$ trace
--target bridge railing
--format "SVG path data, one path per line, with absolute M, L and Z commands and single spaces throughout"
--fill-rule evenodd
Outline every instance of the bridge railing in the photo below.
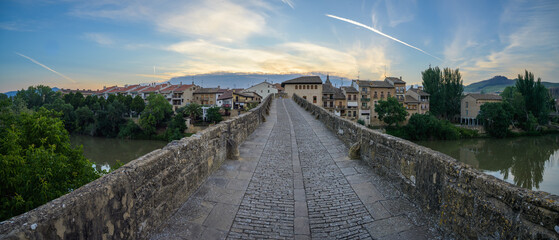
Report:
M 33 210 L 0 223 L 0 239 L 144 239 L 162 224 L 166 218 L 176 211 L 213 171 L 217 169 L 227 157 L 234 158 L 238 156 L 238 145 L 242 142 L 264 121 L 274 95 L 269 95 L 260 105 L 246 113 L 208 128 L 190 137 L 169 143 L 166 147 L 149 153 L 90 183 L 70 193 L 49 202 Z
M 338 136 L 353 151 L 358 151 L 358 155 L 380 174 L 393 181 L 400 190 L 413 199 L 424 211 L 434 217 L 442 228 L 460 239 L 559 239 L 559 196 L 543 192 L 521 188 L 483 173 L 444 154 L 399 138 L 375 131 L 345 119 L 338 117 L 324 109 L 294 95 L 293 100 L 314 115 Z

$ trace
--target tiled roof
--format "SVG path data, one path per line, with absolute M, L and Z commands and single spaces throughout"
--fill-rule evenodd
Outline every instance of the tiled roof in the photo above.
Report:
M 232 90 L 228 90 L 224 92 L 217 100 L 223 100 L 232 98 L 232 94 L 233 92 Z
M 419 103 L 419 100 L 415 99 L 413 96 L 409 95 L 405 95 L 405 99 L 404 102 L 408 104 L 409 103 Z
M 95 93 L 98 94 L 108 93 L 110 91 L 115 90 L 113 89 L 117 88 L 117 86 L 110 86 L 112 87 L 108 87 L 101 90 L 96 91 Z
M 228 90 L 227 89 L 213 88 L 200 88 L 193 93 L 196 94 L 204 94 L 219 93 L 223 93 Z
M 332 94 L 336 93 L 336 88 L 329 82 L 328 82 L 324 84 L 323 85 L 322 93 L 325 94 Z
M 477 100 L 502 100 L 502 97 L 498 95 L 494 94 L 469 94 L 465 96 L 470 96 Z
M 386 77 L 385 80 L 389 80 L 396 84 L 405 84 L 406 82 L 400 79 L 401 78 L 391 77 Z
M 287 84 L 322 84 L 322 81 L 319 76 L 303 76 L 297 78 L 285 81 L 281 83 L 281 87 L 283 87 Z
M 363 87 L 382 88 L 395 88 L 391 84 L 385 81 L 377 81 L 363 80 L 359 80 L 359 87 Z
M 346 93 L 358 93 L 360 92 L 353 87 L 351 86 L 342 86 L 344 87 L 340 87 L 344 90 L 345 90 Z
M 415 88 L 412 88 L 408 89 L 408 91 L 412 91 L 420 95 L 421 96 L 430 96 L 430 94 L 420 89 Z

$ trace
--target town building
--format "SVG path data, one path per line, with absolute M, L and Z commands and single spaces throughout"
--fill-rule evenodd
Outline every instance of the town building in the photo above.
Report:
M 352 120 L 356 120 L 358 116 L 359 112 L 358 105 L 359 107 L 359 105 L 358 101 L 359 91 L 353 87 L 349 86 L 342 86 L 341 89 L 343 93 L 346 97 L 346 118 Z
M 404 95 L 405 99 L 403 104 L 409 114 L 408 115 L 408 119 L 412 115 L 416 113 L 421 114 L 426 114 L 429 110 L 429 100 L 430 94 L 422 90 L 422 87 L 415 88 L 411 87 L 413 88 L 408 89 Z
M 378 119 L 378 115 L 374 109 L 379 100 L 386 100 L 390 97 L 395 97 L 396 93 L 395 88 L 391 83 L 386 80 L 382 81 L 358 80 L 352 81 L 352 86 L 358 89 L 360 93 L 359 102 L 359 119 L 363 120 L 367 124 L 378 124 L 382 123 Z
M 322 81 L 319 76 L 304 76 L 285 81 L 281 83 L 281 87 L 283 87 L 287 97 L 291 98 L 293 94 L 295 94 L 304 99 L 305 99 L 311 103 L 318 106 L 322 106 L 322 92 L 323 88 Z
M 385 80 L 387 82 L 394 86 L 395 90 L 395 96 L 400 103 L 403 103 L 405 99 L 406 89 L 406 82 L 402 80 L 402 79 L 401 75 L 400 78 L 392 77 L 386 77 Z
M 461 124 L 468 125 L 478 125 L 481 123 L 476 120 L 480 110 L 480 108 L 483 104 L 488 103 L 501 102 L 502 100 L 501 96 L 494 94 L 475 94 L 471 93 L 464 96 L 461 100 Z
M 226 92 L 226 89 L 222 89 L 218 87 L 216 88 L 200 88 L 193 92 L 194 103 L 195 102 L 202 105 L 216 105 L 217 107 L 217 102 L 219 97 Z
M 183 85 L 182 83 L 178 85 L 171 85 L 167 87 L 160 90 L 159 93 L 163 95 L 169 102 L 173 107 L 175 111 L 179 108 L 185 106 L 185 105 L 193 102 L 193 94 L 199 87 L 195 85 Z
M 275 85 L 266 81 L 265 81 L 258 84 L 252 86 L 242 91 L 245 92 L 252 92 L 256 93 L 263 98 L 266 98 L 268 95 L 277 93 L 279 92 L 278 89 L 276 89 Z
M 333 86 L 330 81 L 328 76 L 323 86 L 322 95 L 322 100 L 323 104 L 322 107 L 338 116 L 346 116 L 346 98 L 342 90 Z

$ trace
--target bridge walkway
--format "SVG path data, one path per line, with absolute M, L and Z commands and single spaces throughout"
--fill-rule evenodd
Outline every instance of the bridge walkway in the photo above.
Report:
M 240 146 L 240 160 L 226 160 L 218 171 L 213 173 L 206 181 L 161 228 L 151 239 L 369 239 L 436 239 L 441 237 L 417 207 L 388 182 L 377 175 L 362 161 L 348 159 L 348 150 L 341 141 L 320 122 L 289 99 L 277 99 L 273 102 L 269 118 Z

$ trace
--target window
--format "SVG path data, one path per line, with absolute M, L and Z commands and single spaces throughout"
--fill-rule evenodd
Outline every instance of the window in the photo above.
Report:
M 317 96 L 313 96 L 313 103 L 317 103 Z
M 270 93 L 270 90 L 268 90 L 268 93 Z
M 468 102 L 466 102 L 465 107 L 466 108 L 468 108 Z M 467 116 L 467 113 L 466 114 Z
M 295 85 L 295 89 L 297 90 L 298 89 L 298 85 Z
M 302 96 L 304 97 L 302 98 L 306 100 L 308 98 L 306 96 Z
M 351 95 L 348 95 L 347 100 L 351 100 Z
M 468 110 L 466 110 L 466 117 L 468 114 Z
M 389 91 L 387 94 L 387 97 L 391 97 L 391 93 Z

